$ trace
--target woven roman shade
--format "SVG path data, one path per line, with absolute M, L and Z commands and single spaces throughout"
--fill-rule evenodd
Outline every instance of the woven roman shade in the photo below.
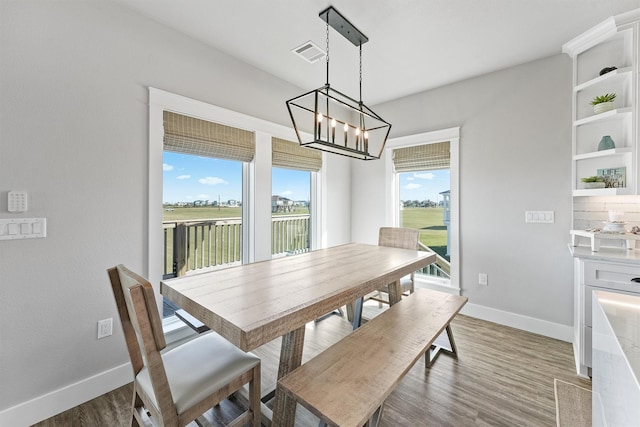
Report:
M 297 143 L 282 139 L 273 137 L 272 140 L 272 166 L 286 168 L 318 172 L 322 166 L 322 152 L 318 150 L 306 148 L 302 147 Z
M 396 172 L 409 172 L 448 169 L 450 166 L 450 141 L 414 146 L 397 149 L 393 150 L 393 161 Z
M 255 152 L 255 140 L 254 133 L 249 131 L 187 116 L 171 112 L 164 111 L 164 150 L 180 153 L 238 161 L 249 162 L 253 160 Z

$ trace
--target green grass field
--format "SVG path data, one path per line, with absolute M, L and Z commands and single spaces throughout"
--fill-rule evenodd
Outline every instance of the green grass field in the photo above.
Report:
M 439 207 L 433 208 L 404 208 L 401 212 L 401 227 L 414 228 L 420 230 L 420 241 L 424 244 L 429 247 L 441 256 L 448 260 L 450 258 L 446 256 L 447 234 L 447 230 L 443 222 L 444 213 L 443 208 Z
M 163 207 L 163 221 L 190 220 L 228 218 L 241 218 L 241 207 L 222 207 L 220 208 L 208 206 L 210 207 Z M 310 213 L 309 212 L 308 208 L 299 207 L 293 212 L 287 214 L 301 215 Z M 274 216 L 286 215 L 284 213 L 275 213 Z

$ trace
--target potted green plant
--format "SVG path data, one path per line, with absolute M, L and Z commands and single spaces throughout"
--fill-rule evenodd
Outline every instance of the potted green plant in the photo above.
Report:
M 605 93 L 607 94 L 597 96 L 589 103 L 594 106 L 594 113 L 597 114 L 614 109 L 615 107 L 614 101 L 616 97 L 616 93 Z
M 581 180 L 585 189 L 604 188 L 605 188 L 605 184 L 604 179 L 602 176 L 592 176 L 588 177 L 585 177 L 581 178 Z

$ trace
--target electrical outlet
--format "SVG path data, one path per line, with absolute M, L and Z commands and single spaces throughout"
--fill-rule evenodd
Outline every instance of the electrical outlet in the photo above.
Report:
M 478 284 L 486 286 L 488 285 L 488 275 L 485 273 L 479 273 L 478 280 Z
M 112 318 L 102 320 L 98 321 L 98 331 L 97 338 L 100 339 L 112 335 Z

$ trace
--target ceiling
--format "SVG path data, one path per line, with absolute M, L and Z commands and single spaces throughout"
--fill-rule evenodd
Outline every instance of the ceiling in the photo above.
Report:
M 560 53 L 562 44 L 610 16 L 640 7 L 640 0 L 295 0 L 114 0 L 150 18 L 295 85 L 306 91 L 323 86 L 326 81 L 326 60 L 310 64 L 290 51 L 309 40 L 326 49 L 326 25 L 317 14 L 331 4 L 370 39 L 363 46 L 363 70 L 362 99 L 369 106 L 544 57 Z M 359 60 L 357 48 L 330 27 L 329 35 L 330 79 L 331 87 L 358 99 Z

